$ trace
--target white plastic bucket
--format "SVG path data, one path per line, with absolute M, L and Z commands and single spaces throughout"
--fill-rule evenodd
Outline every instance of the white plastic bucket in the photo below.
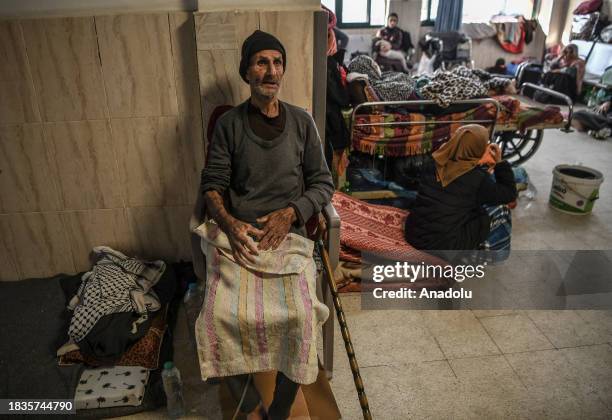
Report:
M 557 165 L 553 171 L 553 178 L 550 196 L 549 203 L 556 210 L 567 213 L 577 215 L 585 215 L 591 213 L 595 202 L 599 197 L 599 187 L 604 179 L 602 173 L 594 169 L 582 166 L 568 165 Z

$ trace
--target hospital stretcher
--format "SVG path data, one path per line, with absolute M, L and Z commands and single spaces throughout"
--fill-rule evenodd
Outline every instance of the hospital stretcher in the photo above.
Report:
M 542 142 L 544 129 L 559 129 L 569 133 L 573 111 L 573 103 L 569 97 L 546 88 L 528 83 L 522 83 L 519 95 L 510 95 L 457 101 L 452 103 L 450 108 L 445 110 L 436 106 L 433 100 L 424 100 L 365 102 L 355 106 L 350 115 L 349 127 L 350 135 L 350 150 L 365 153 L 374 157 L 404 157 L 430 154 L 448 140 L 453 132 L 462 125 L 473 123 L 480 124 L 490 129 L 491 141 L 500 145 L 504 159 L 516 166 L 525 162 L 535 154 Z M 523 95 L 524 88 L 529 88 L 542 91 L 563 101 L 568 109 L 566 114 L 562 113 L 560 108 L 535 102 Z M 390 198 L 396 197 L 395 192 L 388 190 L 375 190 L 373 191 L 351 191 L 350 194 L 357 198 L 367 199 Z M 339 189 L 348 191 L 345 174 L 339 173 L 336 180 Z

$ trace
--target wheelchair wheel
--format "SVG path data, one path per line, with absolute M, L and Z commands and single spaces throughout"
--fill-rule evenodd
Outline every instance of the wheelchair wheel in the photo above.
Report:
M 505 159 L 514 166 L 519 165 L 525 162 L 534 155 L 540 146 L 543 136 L 543 130 L 526 130 L 523 134 L 518 131 L 512 131 L 496 133 L 494 140 L 501 148 L 503 158 Z

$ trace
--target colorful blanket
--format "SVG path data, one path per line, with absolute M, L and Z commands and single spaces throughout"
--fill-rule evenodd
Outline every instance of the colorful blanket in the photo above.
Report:
M 522 106 L 519 112 L 511 116 L 506 123 L 516 125 L 520 131 L 524 131 L 535 125 L 541 124 L 552 125 L 557 125 L 563 123 L 564 117 L 559 107 L 553 106 L 547 106 L 543 108 L 527 106 Z
M 352 144 L 353 149 L 370 154 L 393 156 L 407 156 L 424 154 L 437 150 L 463 123 L 454 121 L 470 120 L 492 120 L 495 116 L 495 106 L 491 104 L 485 104 L 465 112 L 448 114 L 436 117 L 434 123 L 425 123 L 433 119 L 423 114 L 418 113 L 402 114 L 397 113 L 363 114 L 356 116 Z M 423 124 L 399 125 L 381 125 L 356 126 L 360 124 L 397 123 L 399 122 L 423 122 Z M 443 120 L 448 123 L 440 124 Z
M 341 246 L 340 259 L 346 261 L 361 262 L 361 252 L 368 252 L 395 261 L 423 261 L 435 264 L 446 264 L 441 260 L 417 249 L 407 243 L 404 237 L 404 224 L 408 211 L 389 206 L 370 204 L 340 192 L 335 192 L 331 202 L 339 215 L 341 221 L 340 240 Z
M 436 116 L 414 113 L 407 114 L 383 112 L 357 115 L 355 119 L 356 124 L 370 124 L 408 122 L 424 122 L 424 124 L 403 125 L 367 126 L 355 126 L 353 130 L 352 149 L 372 155 L 380 155 L 402 157 L 431 153 L 439 148 L 463 123 L 455 121 L 493 120 L 495 113 L 495 106 L 491 104 L 484 104 L 467 111 Z M 518 99 L 506 96 L 500 96 L 495 98 L 501 105 L 497 118 L 496 123 L 501 125 L 514 124 L 521 130 L 527 129 L 531 126 L 542 123 L 549 124 L 560 124 L 564 119 L 558 107 L 539 108 L 523 106 Z M 479 123 L 486 126 L 491 124 Z
M 226 376 L 275 370 L 283 372 L 292 381 L 302 384 L 309 384 L 315 381 L 318 373 L 317 350 L 317 332 L 329 314 L 328 308 L 316 298 L 316 269 L 313 257 L 314 242 L 294 234 L 289 234 L 276 251 L 261 251 L 255 263 L 245 268 L 234 262 L 227 236 L 213 223 L 207 222 L 195 230 L 202 238 L 202 249 L 206 257 L 207 267 L 206 298 L 196 324 L 196 336 L 202 378 Z

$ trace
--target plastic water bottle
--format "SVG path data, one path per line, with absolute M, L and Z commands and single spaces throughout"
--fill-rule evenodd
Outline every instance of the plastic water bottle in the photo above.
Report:
M 184 405 L 182 391 L 182 383 L 179 370 L 175 367 L 172 361 L 169 361 L 164 363 L 164 368 L 162 372 L 162 379 L 167 401 L 167 409 L 169 418 L 174 419 L 178 418 L 184 415 Z
M 204 294 L 200 287 L 195 283 L 191 283 L 185 295 L 184 299 L 185 309 L 187 321 L 189 332 L 190 337 L 193 343 L 195 343 L 195 325 L 203 304 Z

